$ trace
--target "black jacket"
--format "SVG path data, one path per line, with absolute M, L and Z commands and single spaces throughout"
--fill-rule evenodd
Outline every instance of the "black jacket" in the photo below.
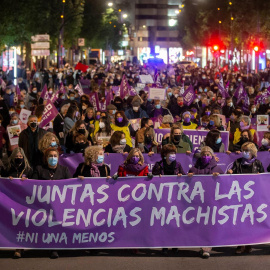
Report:
M 107 153 L 117 153 L 113 151 L 111 144 L 108 144 L 105 148 L 104 152 Z M 123 151 L 124 153 L 127 152 L 129 153 L 130 152 L 132 148 L 128 145 L 127 144 Z
M 25 169 L 25 167 L 24 162 L 21 166 L 17 166 L 11 162 L 11 164 L 10 168 L 4 171 L 3 174 L 4 177 L 10 177 L 10 176 L 14 178 L 23 178 L 21 177 L 31 178 L 33 173 L 33 170 L 30 168 Z
M 73 176 L 73 178 L 75 178 L 79 176 L 90 177 L 91 177 L 90 170 L 90 166 L 88 165 L 84 165 L 84 163 L 80 163 L 76 170 L 76 171 Z M 100 177 L 105 177 L 110 176 L 110 169 L 108 165 L 106 164 L 103 165 L 98 167 L 100 173 Z
M 240 159 L 235 160 L 232 168 L 233 174 L 242 174 L 243 172 L 243 166 L 245 166 L 246 165 L 242 165 L 242 162 L 243 158 L 238 158 Z M 258 173 L 262 173 L 264 172 L 264 168 L 261 162 L 262 161 L 260 161 L 256 159 L 252 164 L 251 167 L 252 165 L 251 173 L 255 173 L 254 174 Z
M 36 168 L 33 174 L 32 179 L 43 180 L 56 180 L 67 179 L 72 178 L 72 177 L 68 168 L 64 166 L 58 164 L 55 170 L 51 170 L 47 165 L 42 165 L 44 166 L 38 165 Z

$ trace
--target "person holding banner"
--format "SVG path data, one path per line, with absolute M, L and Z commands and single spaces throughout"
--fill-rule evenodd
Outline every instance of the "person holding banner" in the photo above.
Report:
M 171 144 L 175 145 L 177 150 L 175 151 L 178 153 L 182 153 L 191 154 L 191 153 L 193 149 L 193 145 L 189 138 L 184 134 L 183 129 L 181 124 L 174 124 L 171 128 L 171 132 L 165 135 L 162 140 L 162 145 Z
M 79 178 L 82 180 L 86 177 L 105 177 L 109 178 L 110 176 L 110 169 L 108 165 L 104 163 L 104 151 L 98 146 L 90 146 L 85 149 L 84 158 L 84 163 L 80 163 L 76 170 L 76 171 L 73 176 L 73 178 Z
M 133 148 L 128 155 L 126 160 L 123 164 L 119 166 L 117 176 L 121 177 L 134 176 L 149 176 L 148 165 L 144 163 L 144 158 L 141 152 L 138 148 Z
M 259 151 L 269 151 L 270 153 L 270 132 L 265 132 L 263 138 L 261 142 L 262 146 L 259 149 Z
M 238 154 L 242 153 L 241 152 L 241 148 L 244 143 L 249 142 L 253 143 L 253 137 L 250 131 L 251 130 L 243 130 L 242 132 L 241 130 L 241 135 L 240 139 L 238 143 L 234 144 L 234 152 L 236 152 Z M 258 147 L 255 143 L 255 145 L 257 148 L 258 150 Z
M 264 173 L 264 168 L 260 160 L 257 159 L 257 148 L 254 143 L 250 142 L 247 142 L 242 145 L 241 149 L 242 153 L 242 158 L 240 158 L 234 161 L 232 168 L 228 170 L 227 174 L 253 174 Z M 252 247 L 250 246 L 238 246 L 236 250 L 236 254 L 249 253 L 253 252 L 252 251 Z

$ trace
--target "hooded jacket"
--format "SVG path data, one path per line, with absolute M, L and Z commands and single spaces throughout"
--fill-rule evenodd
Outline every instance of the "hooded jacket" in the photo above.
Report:
M 221 174 L 225 174 L 224 173 L 220 167 L 218 166 L 216 161 L 215 158 L 212 158 L 208 164 L 204 165 L 201 160 L 201 158 L 199 158 L 196 162 L 196 163 L 189 171 L 189 173 L 193 173 L 196 175 L 206 175 L 211 174 L 216 172 Z

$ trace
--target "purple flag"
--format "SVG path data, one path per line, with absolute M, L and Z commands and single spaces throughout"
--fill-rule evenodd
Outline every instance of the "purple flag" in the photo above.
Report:
M 99 104 L 99 102 L 98 93 L 96 92 L 92 93 L 90 95 L 90 101 L 92 104 L 95 110 L 96 111 L 100 111 Z
M 49 94 L 47 88 L 47 84 L 44 85 L 44 86 L 40 97 L 44 100 L 48 100 L 49 98 Z
M 218 84 L 218 88 L 224 100 L 225 99 L 228 97 L 229 97 L 228 91 L 227 90 L 224 86 L 223 78 L 221 74 L 220 77 L 220 79 Z M 226 88 L 228 84 L 229 83 L 227 83 Z
M 59 97 L 59 90 L 58 90 L 54 93 L 53 94 L 51 98 L 51 102 L 54 103 Z
M 234 94 L 234 96 L 238 99 L 241 97 L 244 91 L 244 87 L 243 87 L 242 83 L 241 83 L 236 90 Z
M 121 84 L 120 87 L 120 96 L 122 99 L 125 98 L 126 95 L 128 95 L 130 88 L 130 87 L 126 78 L 125 73 L 122 78 Z
M 6 218 L 0 218 L 0 247 L 12 249 L 95 249 L 128 248 L 197 247 L 230 246 L 261 244 L 269 243 L 270 232 L 269 207 L 269 195 L 270 183 L 268 174 L 250 174 L 248 175 L 221 175 L 217 177 L 210 175 L 188 177 L 166 176 L 161 177 L 155 176 L 151 181 L 146 177 L 132 177 L 120 178 L 116 181 L 103 178 L 86 178 L 82 181 L 77 179 L 64 179 L 59 181 L 33 180 L 22 181 L 18 179 L 11 180 L 4 178 L 0 178 L 0 192 L 1 196 L 0 209 Z
M 84 95 L 83 89 L 82 88 L 80 84 L 77 84 L 75 88 L 75 90 L 77 90 L 79 95 L 81 96 Z
M 111 90 L 114 95 L 116 96 L 120 96 L 120 87 L 118 86 L 112 86 Z
M 190 105 L 194 100 L 196 98 L 196 94 L 195 93 L 192 85 L 190 85 L 184 93 L 183 95 L 184 103 L 186 106 L 190 106 Z
M 257 95 L 254 101 L 254 103 L 255 105 L 263 103 L 270 95 L 270 90 L 269 92 L 267 91 L 260 95 Z
M 6 84 L 2 78 L 0 78 L 0 83 L 2 90 L 5 90 L 6 88 Z
M 47 100 L 47 103 L 43 112 L 42 118 L 40 123 L 39 126 L 41 128 L 43 128 L 44 127 L 58 115 L 58 111 L 57 110 L 53 103 L 52 104 L 51 100 Z
M 60 87 L 59 91 L 62 93 L 66 94 L 66 90 L 64 86 L 63 82 L 60 83 Z

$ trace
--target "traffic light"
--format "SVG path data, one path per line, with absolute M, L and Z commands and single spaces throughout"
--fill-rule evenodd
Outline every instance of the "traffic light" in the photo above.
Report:
M 219 47 L 220 49 L 219 45 L 215 44 L 216 45 L 212 45 L 214 46 L 212 47 L 214 52 L 215 52 L 219 51 Z
M 259 46 L 258 45 L 254 45 L 253 49 L 255 52 L 259 52 Z

